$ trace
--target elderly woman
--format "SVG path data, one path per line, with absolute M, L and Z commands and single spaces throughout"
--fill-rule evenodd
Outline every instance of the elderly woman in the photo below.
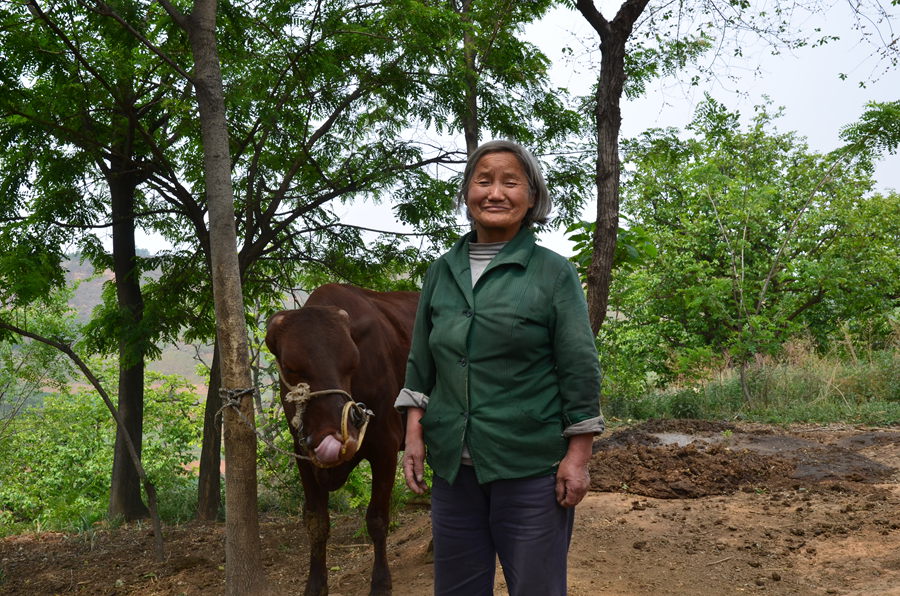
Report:
M 423 469 L 426 456 L 433 471 L 432 501 L 435 595 L 485 596 L 493 594 L 495 557 L 499 557 L 511 596 L 566 594 L 566 562 L 576 506 L 589 489 L 588 465 L 593 436 L 605 427 L 599 411 L 600 370 L 582 287 L 573 266 L 565 258 L 536 244 L 531 225 L 546 222 L 552 205 L 538 162 L 528 150 L 507 140 L 483 143 L 468 159 L 458 199 L 474 227 L 428 269 L 419 303 L 405 385 L 395 404 L 406 416 L 404 471 L 407 484 L 415 493 L 424 493 Z

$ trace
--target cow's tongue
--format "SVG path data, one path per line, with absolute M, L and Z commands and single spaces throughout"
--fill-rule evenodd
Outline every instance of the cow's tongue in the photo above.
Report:
M 327 435 L 315 449 L 316 458 L 323 463 L 332 463 L 338 460 L 342 443 L 332 435 Z

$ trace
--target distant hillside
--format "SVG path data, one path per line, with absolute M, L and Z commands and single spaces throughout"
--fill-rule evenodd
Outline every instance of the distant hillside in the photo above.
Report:
M 88 321 L 94 308 L 101 303 L 103 284 L 114 279 L 113 273 L 109 270 L 99 274 L 95 273 L 89 262 L 81 263 L 79 256 L 73 256 L 64 263 L 67 273 L 66 277 L 67 281 L 76 285 L 75 292 L 69 304 L 76 310 L 78 322 L 84 323 Z M 198 362 L 196 358 L 197 351 L 194 346 L 184 344 L 164 346 L 162 355 L 159 360 L 149 363 L 148 369 L 165 374 L 178 374 L 199 385 L 205 385 L 208 379 L 197 374 L 196 369 Z M 199 350 L 201 358 L 208 364 L 212 361 L 212 346 L 201 346 Z
M 86 322 L 90 317 L 93 308 L 101 303 L 102 289 L 104 283 L 113 279 L 112 271 L 107 271 L 101 274 L 95 274 L 94 270 L 90 263 L 80 263 L 80 257 L 75 256 L 63 263 L 67 271 L 66 280 L 71 283 L 77 284 L 74 295 L 69 304 L 77 311 L 79 322 Z
M 197 352 L 194 346 L 185 344 L 165 346 L 160 359 L 152 362 L 147 366 L 150 370 L 164 374 L 177 374 L 191 381 L 196 385 L 205 387 L 208 382 L 208 377 L 197 374 L 197 367 L 199 363 L 196 357 Z M 201 346 L 199 350 L 202 361 L 208 365 L 212 363 L 213 350 L 212 346 Z

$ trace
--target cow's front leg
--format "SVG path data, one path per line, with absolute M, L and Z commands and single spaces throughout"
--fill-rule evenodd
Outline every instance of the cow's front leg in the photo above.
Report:
M 366 516 L 367 530 L 374 543 L 374 562 L 372 574 L 370 596 L 389 596 L 392 591 L 392 582 L 388 562 L 386 542 L 390 519 L 390 507 L 392 492 L 396 471 L 396 451 L 393 457 L 383 458 L 378 462 L 372 462 L 372 472 L 373 476 L 371 497 Z
M 305 592 L 305 596 L 326 596 L 328 593 L 326 557 L 326 548 L 330 530 L 330 521 L 327 507 L 328 491 L 321 488 L 315 480 L 311 471 L 301 470 L 305 497 L 304 502 L 304 520 L 309 538 L 310 550 L 310 562 Z

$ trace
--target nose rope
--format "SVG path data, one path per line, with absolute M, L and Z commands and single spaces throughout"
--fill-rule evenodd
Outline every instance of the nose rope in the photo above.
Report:
M 350 437 L 348 424 L 351 410 L 356 410 L 361 416 L 363 421 L 358 433 L 357 450 L 361 448 L 369 420 L 375 414 L 363 404 L 355 402 L 351 394 L 341 389 L 329 389 L 314 391 L 310 391 L 310 387 L 305 381 L 292 386 L 287 380 L 280 363 L 276 357 L 276 363 L 281 381 L 289 389 L 283 398 L 285 402 L 295 404 L 295 413 L 289 423 L 297 432 L 300 438 L 299 444 L 304 447 L 302 423 L 302 416 L 309 402 L 315 397 L 320 395 L 337 393 L 347 397 L 349 401 L 345 402 L 341 416 L 341 439 L 342 445 L 340 455 L 345 456 L 347 448 L 347 442 Z M 313 452 L 312 462 L 318 467 L 323 468 L 332 467 L 339 464 L 324 465 L 315 457 Z

